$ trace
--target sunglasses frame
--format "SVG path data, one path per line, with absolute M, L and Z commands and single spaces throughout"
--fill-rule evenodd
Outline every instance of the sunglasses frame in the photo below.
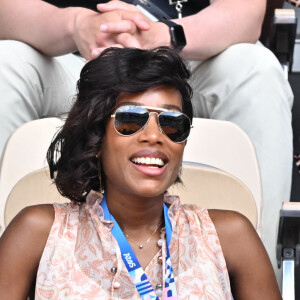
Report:
M 114 120 L 114 127 L 116 131 L 119 135 L 124 136 L 126 137 L 131 136 L 139 132 L 146 127 L 149 121 L 151 113 L 152 114 L 153 113 L 157 115 L 157 124 L 161 133 L 162 133 L 169 138 L 172 142 L 177 143 L 182 143 L 186 141 L 189 135 L 188 134 L 187 138 L 182 141 L 178 142 L 172 140 L 163 130 L 159 122 L 159 116 L 161 113 L 168 112 L 176 112 L 186 116 L 189 121 L 190 125 L 190 128 L 193 128 L 191 120 L 187 115 L 179 111 L 170 110 L 162 108 L 148 106 L 128 105 L 124 105 L 117 108 L 114 114 L 111 115 L 111 118 L 115 118 L 117 110 L 123 107 L 136 107 L 146 109 L 144 110 L 148 111 L 149 116 L 147 121 L 140 129 L 133 133 L 128 135 L 125 135 L 119 132 L 117 129 Z

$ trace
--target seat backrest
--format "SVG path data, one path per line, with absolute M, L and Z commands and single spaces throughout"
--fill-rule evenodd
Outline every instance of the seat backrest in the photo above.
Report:
M 10 137 L 3 152 L 0 168 L 0 236 L 4 229 L 4 210 L 7 198 L 13 187 L 19 180 L 32 171 L 40 169 L 45 166 L 47 166 L 46 157 L 46 153 L 52 139 L 56 132 L 62 126 L 63 121 L 57 118 L 46 118 L 29 122 L 18 128 Z
M 22 178 L 15 184 L 10 193 L 7 199 L 4 211 L 4 225 L 6 228 L 9 223 L 21 210 L 27 206 L 39 204 L 54 203 L 61 203 L 68 202 L 68 199 L 60 195 L 55 185 L 50 178 L 49 169 L 48 167 L 41 168 L 43 169 L 36 170 L 28 174 Z
M 215 168 L 194 163 L 184 163 L 181 177 L 185 185 L 176 184 L 169 189 L 169 193 L 179 195 L 181 199 L 182 203 L 193 203 L 206 208 L 211 208 L 233 210 L 240 212 L 250 220 L 256 229 L 257 223 L 257 212 L 255 200 L 247 187 L 240 181 L 224 171 Z M 50 179 L 48 167 L 32 172 L 21 179 L 13 188 L 8 197 L 5 208 L 4 221 L 6 227 L 16 214 L 24 207 L 37 204 L 58 202 L 61 203 L 69 201 L 60 195 L 55 186 Z
M 195 162 L 215 167 L 233 176 L 243 182 L 252 194 L 256 202 L 258 216 L 257 231 L 261 233 L 262 199 L 262 190 L 260 174 L 256 153 L 253 145 L 250 139 L 245 132 L 236 125 L 228 121 L 212 120 L 208 119 L 194 118 L 193 123 L 194 128 L 192 128 L 184 153 L 183 160 L 186 162 Z
M 208 209 L 220 209 L 237 211 L 247 217 L 251 222 L 255 228 L 257 228 L 258 214 L 255 200 L 252 194 L 246 186 L 240 180 L 229 174 L 219 169 L 210 166 L 194 163 L 183 163 L 181 178 L 184 184 L 175 184 L 168 189 L 169 193 L 180 196 L 181 202 L 184 203 L 192 203 Z
M 194 118 L 192 131 L 187 143 L 184 155 L 184 161 L 201 163 L 215 167 L 237 178 L 245 184 L 255 199 L 257 208 L 257 229 L 260 233 L 261 213 L 261 187 L 259 171 L 255 152 L 252 144 L 247 135 L 238 127 L 230 122 L 204 119 Z M 0 236 L 5 227 L 4 212 L 8 197 L 16 183 L 28 174 L 43 168 L 47 165 L 45 158 L 48 147 L 54 135 L 63 122 L 56 118 L 49 118 L 30 122 L 19 128 L 10 138 L 3 154 L 3 158 L 0 173 Z M 19 194 L 16 201 L 25 201 L 26 205 L 20 204 L 20 207 L 15 204 L 19 211 L 21 206 L 23 207 L 33 202 L 26 202 L 25 195 Z M 36 182 L 34 185 L 42 187 L 42 184 Z M 35 195 L 41 195 L 41 190 L 37 194 Z M 41 171 L 46 177 L 45 171 Z M 49 199 L 45 203 L 53 201 Z M 37 201 L 35 200 L 28 199 L 28 201 Z

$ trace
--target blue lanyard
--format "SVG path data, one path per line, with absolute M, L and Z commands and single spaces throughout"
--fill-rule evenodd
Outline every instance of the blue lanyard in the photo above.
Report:
M 132 281 L 140 294 L 142 299 L 145 300 L 153 299 L 157 300 L 159 299 L 156 295 L 145 273 L 137 259 L 130 245 L 120 227 L 114 218 L 109 211 L 106 201 L 106 196 L 104 195 L 101 205 L 104 213 L 104 219 L 108 220 L 109 219 L 115 223 L 111 231 L 114 236 L 118 242 L 120 248 L 123 261 L 128 271 Z M 168 207 L 164 204 L 164 214 L 166 231 L 167 247 L 166 267 L 165 294 L 165 298 L 169 297 L 173 299 L 177 299 L 176 289 L 170 257 L 169 248 L 170 243 L 172 235 L 172 228 L 170 220 L 168 216 Z

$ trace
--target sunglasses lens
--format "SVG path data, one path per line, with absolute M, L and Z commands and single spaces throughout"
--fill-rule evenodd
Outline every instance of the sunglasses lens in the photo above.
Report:
M 115 113 L 115 127 L 118 132 L 123 135 L 131 135 L 135 133 L 141 129 L 147 123 L 149 116 L 149 114 L 147 110 L 141 107 L 137 106 L 123 106 L 119 108 L 118 108 L 116 112 Z
M 161 128 L 166 135 L 173 141 L 178 143 L 182 142 L 187 139 L 188 136 L 190 132 L 190 128 L 191 126 L 189 118 L 186 115 L 179 112 L 164 112 L 159 115 L 159 123 Z

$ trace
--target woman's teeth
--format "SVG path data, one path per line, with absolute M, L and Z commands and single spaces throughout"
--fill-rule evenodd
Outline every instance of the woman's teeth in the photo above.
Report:
M 163 160 L 159 158 L 141 157 L 136 157 L 138 158 L 133 158 L 132 161 L 133 163 L 138 164 L 148 165 L 150 167 L 163 167 L 164 165 L 164 164 Z

